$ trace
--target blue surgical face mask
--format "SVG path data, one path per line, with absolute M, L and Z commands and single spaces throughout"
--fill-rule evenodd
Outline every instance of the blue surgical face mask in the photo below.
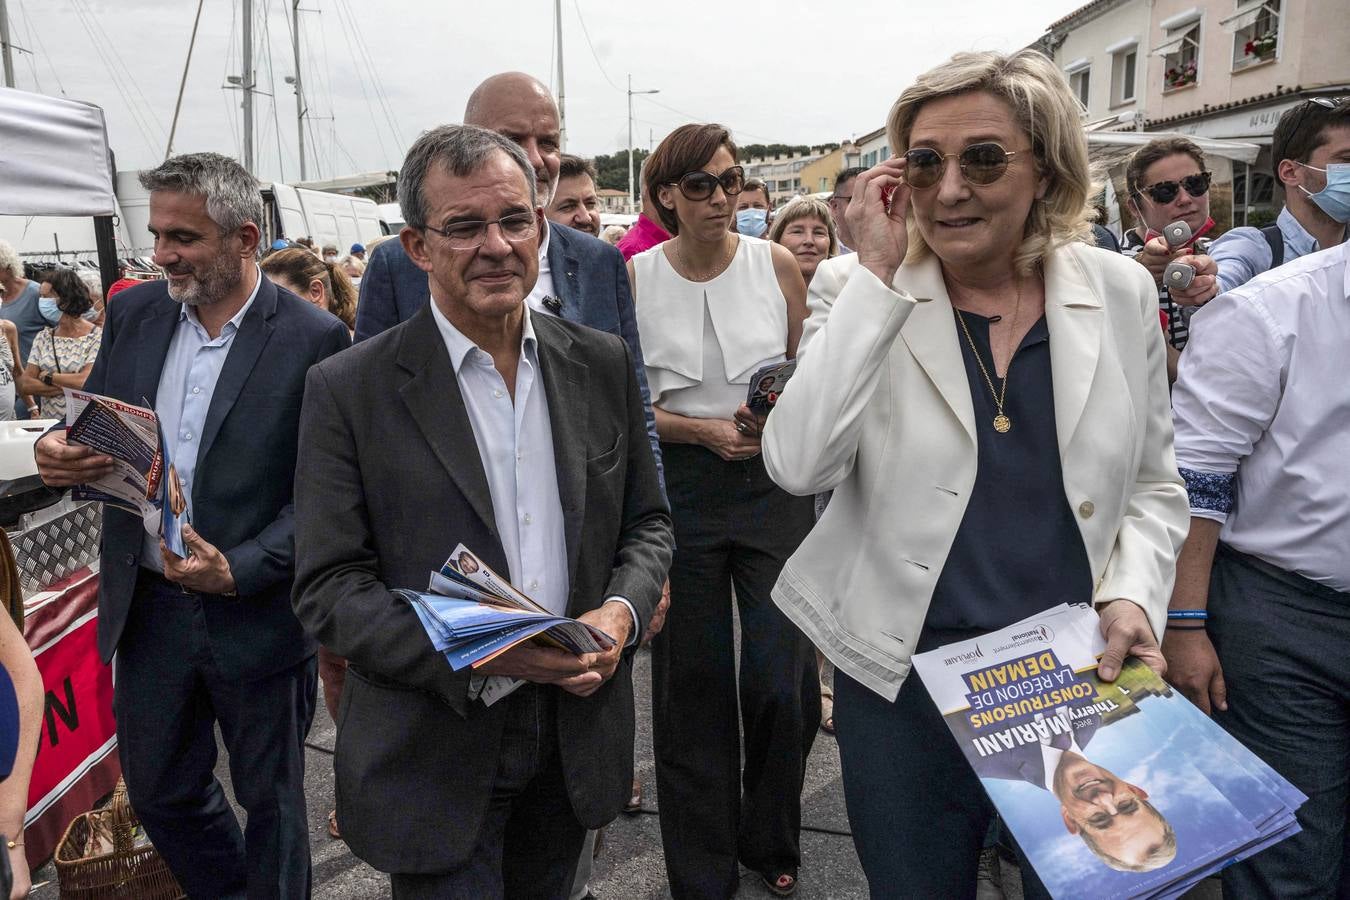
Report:
M 1304 164 L 1300 164 L 1307 168 L 1326 173 L 1326 186 L 1320 192 L 1312 193 L 1300 185 L 1300 189 L 1325 213 L 1334 220 L 1343 224 L 1350 223 L 1350 163 L 1330 164 L 1324 169 Z
M 54 297 L 43 297 L 39 296 L 39 311 L 43 317 L 49 321 L 53 321 L 59 318 L 61 314 L 58 303 L 58 300 Z
M 737 228 L 739 234 L 755 237 L 762 237 L 767 230 L 767 211 L 763 209 L 753 208 L 738 210 L 736 214 Z

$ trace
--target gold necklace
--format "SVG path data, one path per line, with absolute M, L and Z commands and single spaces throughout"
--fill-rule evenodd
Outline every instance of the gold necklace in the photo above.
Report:
M 675 240 L 674 245 L 675 254 L 681 268 L 687 273 L 685 277 L 692 281 L 699 282 L 709 281 L 724 271 L 729 264 L 739 241 L 735 240 L 729 241 L 730 246 L 719 264 L 709 273 L 700 277 L 695 277 L 692 270 L 687 264 L 682 253 L 680 240 Z
M 992 379 L 965 321 L 962 311 L 953 304 L 966 339 L 976 360 L 996 406 L 997 413 L 993 420 L 993 426 L 996 432 L 1001 434 L 1009 432 L 1013 424 L 1004 411 L 1004 405 L 1011 366 L 1015 353 L 1010 353 L 1008 365 L 1003 377 L 1000 390 L 995 391 Z M 1019 278 L 1016 302 L 1008 340 L 1009 350 L 1015 335 L 1023 290 L 1023 282 Z

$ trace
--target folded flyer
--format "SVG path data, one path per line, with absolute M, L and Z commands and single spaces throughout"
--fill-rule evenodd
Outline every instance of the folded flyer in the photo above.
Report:
M 1055 897 L 1158 898 L 1178 896 L 1203 878 L 1298 831 L 1294 810 L 1307 798 L 1137 659 L 1128 659 L 1114 682 L 1101 682 L 1096 671 L 1104 647 L 1095 610 L 1085 605 L 1061 605 L 1001 630 L 913 657 L 914 667 L 989 796 L 1049 892 Z
M 442 652 L 454 670 L 476 668 L 529 639 L 577 655 L 607 651 L 616 645 L 614 638 L 599 629 L 575 619 L 553 615 L 501 577 L 463 544 L 459 544 L 439 572 L 433 573 L 427 593 L 397 588 L 394 592 L 412 606 L 437 652 Z M 510 678 L 487 678 L 480 696 L 489 705 L 519 685 Z
M 188 556 L 182 537 L 182 526 L 188 523 L 187 500 L 161 434 L 157 417 L 152 409 L 136 406 L 106 396 L 65 388 L 67 442 L 87 446 L 114 459 L 113 472 L 88 484 L 76 486 L 72 492 L 73 499 L 105 502 L 139 514 L 149 534 L 161 537 L 170 551 L 181 558 Z

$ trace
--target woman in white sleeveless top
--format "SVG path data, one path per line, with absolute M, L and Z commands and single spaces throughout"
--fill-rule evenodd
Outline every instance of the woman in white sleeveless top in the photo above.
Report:
M 663 841 L 670 887 L 676 900 L 732 897 L 738 884 L 738 862 L 759 873 L 770 890 L 784 897 L 795 890 L 799 860 L 800 796 L 807 757 L 821 715 L 812 646 L 771 601 L 770 590 L 784 563 L 812 526 L 812 499 L 790 495 L 773 485 L 762 466 L 758 425 L 744 406 L 751 377 L 761 366 L 793 357 L 806 313 L 804 284 L 792 255 L 782 246 L 730 233 L 734 199 L 744 181 L 728 131 L 717 125 L 686 125 L 666 138 L 646 163 L 644 193 L 673 239 L 633 257 L 629 265 L 643 352 L 659 434 L 677 544 L 670 575 L 671 606 L 664 630 L 653 643 L 654 734 Z M 741 625 L 741 663 L 737 681 L 732 608 L 733 586 Z

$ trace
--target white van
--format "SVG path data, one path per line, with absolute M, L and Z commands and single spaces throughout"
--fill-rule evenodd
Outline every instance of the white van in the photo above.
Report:
M 264 183 L 260 186 L 264 203 L 263 248 L 280 239 L 293 240 L 309 236 L 317 247 L 332 244 L 344 255 L 353 244 L 372 241 L 383 233 L 378 205 L 368 199 L 323 191 L 293 187 L 282 183 Z M 148 194 L 139 184 L 137 171 L 124 171 L 117 174 L 117 195 L 122 212 L 123 230 L 132 244 L 132 255 L 149 255 L 152 249 L 148 226 Z

